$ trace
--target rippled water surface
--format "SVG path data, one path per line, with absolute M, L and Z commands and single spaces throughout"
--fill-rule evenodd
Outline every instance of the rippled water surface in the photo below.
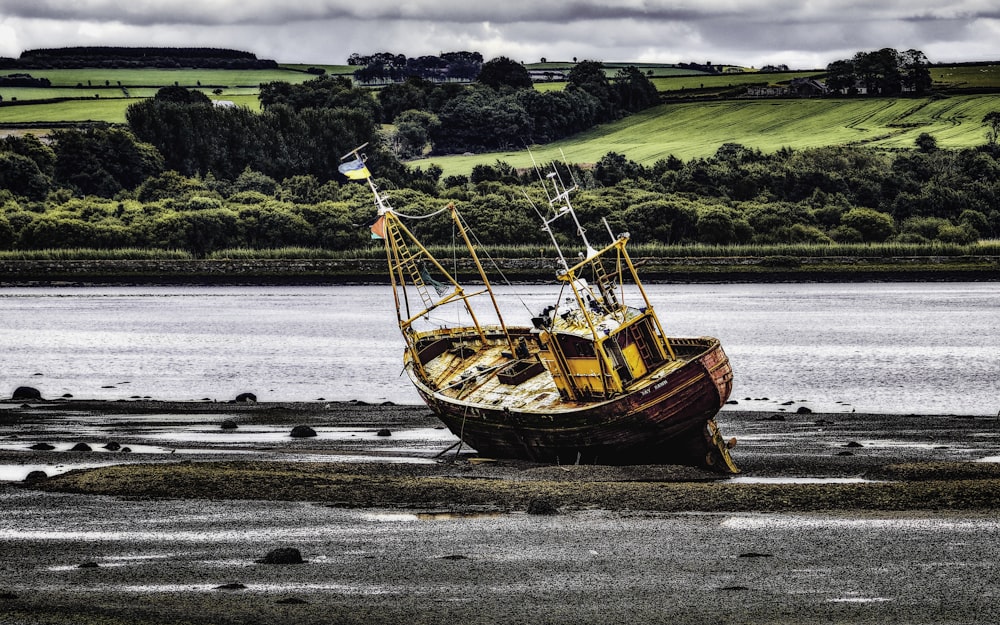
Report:
M 328 287 L 181 287 L 13 288 L 0 290 L 0 349 L 3 355 L 0 396 L 23 384 L 38 388 L 47 399 L 69 394 L 79 398 L 124 399 L 147 396 L 163 400 L 231 399 L 241 392 L 254 392 L 261 401 L 317 400 L 420 401 L 401 370 L 402 341 L 397 331 L 390 290 L 375 286 Z M 651 285 L 647 289 L 669 335 L 714 335 L 721 339 L 736 372 L 733 396 L 743 408 L 773 409 L 784 400 L 804 401 L 816 410 L 903 413 L 997 414 L 1000 409 L 1000 288 L 991 283 L 895 283 L 891 284 Z M 498 288 L 508 323 L 527 324 L 531 314 L 553 301 L 554 291 L 541 285 Z

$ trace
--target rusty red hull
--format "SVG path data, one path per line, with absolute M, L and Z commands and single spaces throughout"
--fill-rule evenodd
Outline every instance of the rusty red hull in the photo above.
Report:
M 539 462 L 621 464 L 670 464 L 711 465 L 715 462 L 706 456 L 718 452 L 718 441 L 711 440 L 716 430 L 708 425 L 729 397 L 732 381 L 732 372 L 727 357 L 716 339 L 682 339 L 701 352 L 683 366 L 653 384 L 613 399 L 586 405 L 539 411 L 507 409 L 463 402 L 435 392 L 413 375 L 416 387 L 428 405 L 455 435 L 485 457 L 521 459 Z

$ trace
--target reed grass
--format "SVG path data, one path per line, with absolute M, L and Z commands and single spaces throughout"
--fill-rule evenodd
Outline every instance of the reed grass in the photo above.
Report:
M 1000 240 L 989 240 L 966 245 L 941 243 L 921 244 L 888 243 L 874 244 L 843 244 L 821 245 L 810 244 L 684 245 L 668 245 L 660 243 L 629 244 L 629 254 L 634 257 L 671 258 L 759 258 L 782 257 L 815 258 L 862 258 L 1000 256 Z M 375 259 L 385 257 L 385 251 L 381 244 L 374 243 L 368 247 L 344 250 L 297 247 L 270 249 L 237 248 L 218 251 L 208 256 L 212 259 L 242 260 L 283 259 Z M 551 245 L 487 245 L 477 249 L 480 255 L 496 258 L 552 258 L 557 254 Z M 465 250 L 448 245 L 431 245 L 426 249 L 438 259 L 447 259 L 456 255 L 465 256 Z M 562 251 L 569 257 L 574 256 L 583 249 L 567 248 Z
M 14 250 L 8 250 L 0 251 L 0 261 L 65 261 L 88 260 L 129 261 L 136 260 L 188 260 L 193 258 L 191 253 L 181 250 L 168 250 L 137 248 L 103 249 L 78 248 L 72 249 Z
M 818 245 L 814 244 L 670 245 L 659 243 L 630 244 L 628 249 L 631 256 L 649 258 L 865 258 L 1000 256 L 1000 238 L 965 245 L 941 243 L 917 244 L 894 243 Z M 367 247 L 350 249 L 335 249 L 314 247 L 250 248 L 232 248 L 212 252 L 204 258 L 211 260 L 314 260 L 381 259 L 385 257 L 384 247 L 377 241 Z M 196 257 L 188 251 L 140 248 L 101 249 L 85 248 L 67 249 L 17 250 L 0 251 L 0 260 L 60 261 L 66 260 L 191 260 Z M 522 258 L 554 258 L 557 251 L 550 245 L 486 245 L 476 249 L 482 257 L 517 259 Z M 439 260 L 467 256 L 466 248 L 447 245 L 431 245 L 426 249 Z M 565 248 L 562 252 L 568 257 L 575 257 L 583 248 Z

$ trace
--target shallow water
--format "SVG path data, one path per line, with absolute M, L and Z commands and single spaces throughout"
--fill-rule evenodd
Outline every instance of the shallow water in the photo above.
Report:
M 334 287 L 179 287 L 13 288 L 0 290 L 0 349 L 5 356 L 0 378 L 0 394 L 23 384 L 39 388 L 47 399 L 69 394 L 79 398 L 124 399 L 149 396 L 162 400 L 228 400 L 243 392 L 254 392 L 261 401 L 350 400 L 420 403 L 401 369 L 402 342 L 395 324 L 390 291 L 380 286 L 338 286 Z M 745 409 L 793 411 L 802 403 L 817 411 L 996 415 L 1000 407 L 1000 290 L 992 283 L 896 283 L 890 284 L 650 285 L 648 290 L 669 335 L 714 335 L 721 339 L 735 370 L 733 398 Z M 548 286 L 498 287 L 508 324 L 524 324 L 554 297 Z

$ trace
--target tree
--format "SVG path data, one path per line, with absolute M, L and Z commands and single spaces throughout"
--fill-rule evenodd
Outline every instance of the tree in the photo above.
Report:
M 650 80 L 634 66 L 629 67 L 619 70 L 614 79 L 614 86 L 617 93 L 617 100 L 623 109 L 630 112 L 636 112 L 655 105 L 659 103 L 659 94 L 656 88 Z
M 853 208 L 845 213 L 841 219 L 842 226 L 856 230 L 865 242 L 884 242 L 892 235 L 895 228 L 894 220 L 890 215 L 867 208 Z
M 35 162 L 26 156 L 17 153 L 0 151 L 0 189 L 7 189 L 16 196 L 24 197 L 33 200 L 42 200 L 51 188 L 52 182 L 50 178 L 44 175 Z
M 355 87 L 353 82 L 349 78 L 342 76 L 325 75 L 295 85 L 285 82 L 262 83 L 258 97 L 262 108 L 266 109 L 279 105 L 286 105 L 299 112 L 307 108 L 350 108 L 365 112 L 375 120 L 380 119 L 379 105 L 369 90 Z
M 900 94 L 902 87 L 902 77 L 900 69 L 900 57 L 897 51 L 891 48 L 885 48 L 872 52 L 856 52 L 853 62 L 856 74 L 867 90 L 868 95 L 879 95 L 886 96 Z
M 248 167 L 234 180 L 232 186 L 233 192 L 252 191 L 256 191 L 269 196 L 273 196 L 277 190 L 277 182 L 272 178 L 258 171 L 254 171 Z
M 151 244 L 157 247 L 168 249 L 185 249 L 198 256 L 203 256 L 210 252 L 231 247 L 235 239 L 237 219 L 236 213 L 227 209 L 188 211 L 179 212 L 169 211 L 156 216 L 150 225 L 148 235 Z
M 56 155 L 54 174 L 57 182 L 74 188 L 81 193 L 103 197 L 111 197 L 123 189 L 133 190 L 147 178 L 162 171 L 164 167 L 163 158 L 153 146 L 139 140 L 128 130 L 111 127 L 92 127 L 83 131 L 72 129 L 54 131 L 51 135 Z
M 155 100 L 185 104 L 198 104 L 211 105 L 211 101 L 203 92 L 196 90 L 189 90 L 183 87 L 177 86 L 168 86 L 158 90 L 154 97 Z
M 924 132 L 919 135 L 915 141 L 916 145 L 922 152 L 927 153 L 933 152 L 937 150 L 937 141 L 935 137 L 929 133 Z
M 639 179 L 643 173 L 643 167 L 639 164 L 626 158 L 625 156 L 615 152 L 609 152 L 600 158 L 594 168 L 594 178 L 605 187 L 611 187 L 626 179 Z
M 927 58 L 922 51 L 911 49 L 900 54 L 899 61 L 901 65 L 902 79 L 903 86 L 913 91 L 918 94 L 925 94 L 931 87 L 932 81 L 929 69 L 929 63 Z
M 619 107 L 616 95 L 605 73 L 603 64 L 597 61 L 585 61 L 575 64 L 567 76 L 567 90 L 579 89 L 595 97 L 598 103 L 598 122 L 613 120 L 619 118 Z
M 409 110 L 399 115 L 396 119 L 396 128 L 395 139 L 399 157 L 407 158 L 422 155 L 432 135 L 440 125 L 440 121 L 436 115 L 428 112 L 416 110 Z
M 484 63 L 476 80 L 480 83 L 498 90 L 507 87 L 517 89 L 529 89 L 534 86 L 527 70 L 522 64 L 502 56 Z
M 531 118 L 514 93 L 503 97 L 490 87 L 474 86 L 465 89 L 461 94 L 444 105 L 438 115 L 441 124 L 432 135 L 436 152 L 448 153 L 521 147 L 531 131 Z
M 827 66 L 827 71 L 826 84 L 831 92 L 836 92 L 851 93 L 855 88 L 855 84 L 857 80 L 853 62 L 849 60 L 838 60 L 831 63 Z
M 0 139 L 0 152 L 12 152 L 29 158 L 35 163 L 42 174 L 51 177 L 54 173 L 56 155 L 53 149 L 33 134 L 27 134 L 22 136 L 10 135 Z
M 983 116 L 982 123 L 987 126 L 987 131 L 986 135 L 987 141 L 987 146 L 991 148 L 996 148 L 1000 139 L 1000 111 L 993 111 Z
M 732 244 L 746 242 L 751 231 L 750 227 L 746 220 L 736 214 L 731 208 L 718 205 L 712 205 L 699 209 L 696 224 L 698 241 L 711 244 Z
M 291 209 L 291 205 L 272 201 L 260 206 L 250 206 L 239 209 L 237 227 L 240 244 L 251 248 L 275 248 L 310 244 L 315 235 L 313 227 L 300 215 L 294 213 Z
M 631 205 L 623 212 L 622 216 L 636 243 L 657 242 L 668 244 L 676 244 L 686 241 L 698 231 L 696 225 L 698 217 L 696 208 L 691 202 L 659 199 L 646 201 Z
M 398 115 L 405 111 L 412 110 L 424 110 L 428 108 L 428 95 L 434 88 L 434 84 L 424 79 L 416 77 L 412 77 L 401 83 L 394 83 L 387 85 L 378 92 L 378 97 L 382 113 L 382 120 L 387 123 L 392 123 Z

